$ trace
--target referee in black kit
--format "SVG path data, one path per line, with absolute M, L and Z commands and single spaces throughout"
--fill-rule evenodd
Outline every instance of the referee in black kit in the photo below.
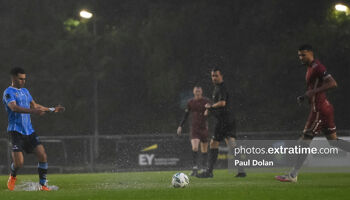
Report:
M 215 127 L 214 134 L 210 142 L 210 149 L 208 163 L 208 169 L 205 171 L 197 175 L 198 178 L 213 178 L 213 169 L 217 159 L 219 143 L 224 139 L 229 148 L 233 148 L 233 143 L 234 145 L 236 139 L 234 119 L 231 119 L 229 107 L 229 95 L 226 88 L 224 83 L 222 71 L 218 68 L 214 68 L 211 72 L 212 81 L 215 87 L 212 95 L 213 104 L 206 104 L 205 106 L 206 108 L 205 115 L 212 114 L 216 117 L 217 121 Z M 242 168 L 238 168 L 238 173 L 235 177 L 245 177 L 246 175 Z

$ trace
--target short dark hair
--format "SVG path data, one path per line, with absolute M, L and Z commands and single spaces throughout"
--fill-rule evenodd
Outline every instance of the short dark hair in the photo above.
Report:
M 17 76 L 19 74 L 25 74 L 25 73 L 24 69 L 23 69 L 19 67 L 15 67 L 11 69 L 10 74 L 10 75 L 15 76 Z
M 218 67 L 213 67 L 215 68 L 212 68 L 211 72 L 214 72 L 219 71 L 222 76 L 223 74 L 222 70 Z
M 311 45 L 307 44 L 303 44 L 302 46 L 301 44 L 298 50 L 300 51 L 305 50 L 309 51 L 313 51 L 313 47 Z

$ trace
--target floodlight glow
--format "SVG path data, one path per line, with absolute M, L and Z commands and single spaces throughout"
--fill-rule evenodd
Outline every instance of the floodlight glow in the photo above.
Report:
M 88 19 L 92 18 L 93 14 L 92 13 L 85 10 L 83 10 L 80 12 L 80 16 L 83 18 Z
M 349 8 L 345 5 L 341 4 L 337 4 L 336 6 L 335 4 L 335 8 L 337 11 L 344 12 L 348 12 L 349 10 Z

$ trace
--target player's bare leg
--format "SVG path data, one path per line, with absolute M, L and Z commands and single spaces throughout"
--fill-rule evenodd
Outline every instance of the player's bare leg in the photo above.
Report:
M 47 158 L 47 154 L 46 154 L 44 146 L 40 144 L 34 150 L 38 160 L 38 166 L 39 182 L 41 186 L 41 190 L 49 191 L 50 190 L 47 186 L 47 173 L 48 167 Z
M 23 153 L 21 152 L 12 152 L 12 157 L 13 161 L 12 166 L 13 164 L 14 168 L 18 170 L 18 169 L 23 167 L 24 161 Z
M 39 162 L 47 162 L 47 155 L 45 149 L 43 145 L 38 145 L 35 149 L 35 153 Z
M 275 179 L 280 181 L 283 182 L 297 182 L 297 177 L 298 173 L 302 166 L 308 155 L 309 154 L 299 154 L 297 158 L 296 162 L 292 170 L 289 174 L 280 176 L 276 176 Z M 312 140 L 314 136 L 310 134 L 304 134 L 299 140 L 299 145 L 300 143 L 301 147 L 305 148 L 309 147 Z
M 191 139 L 192 151 L 192 156 L 193 160 L 192 171 L 190 175 L 192 176 L 196 176 L 198 172 L 198 154 L 200 139 Z
M 208 142 L 202 142 L 200 143 L 201 149 L 201 153 L 207 153 L 208 151 Z
M 201 155 L 202 159 L 202 169 L 206 169 L 207 168 L 208 152 L 208 142 L 200 142 L 201 151 L 202 157 Z
M 7 185 L 9 190 L 14 190 L 15 186 L 17 171 L 21 168 L 23 167 L 24 160 L 23 153 L 21 152 L 12 152 L 12 156 L 13 162 L 10 167 L 11 174 L 8 180 L 8 184 Z

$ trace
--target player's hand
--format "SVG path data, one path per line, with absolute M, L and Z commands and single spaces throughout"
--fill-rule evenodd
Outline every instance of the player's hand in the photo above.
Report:
M 65 107 L 64 107 L 60 105 L 59 105 L 55 107 L 55 111 L 53 112 L 57 113 L 64 112 L 65 111 Z
M 177 135 L 180 136 L 182 132 L 182 127 L 180 125 L 177 130 Z
M 204 116 L 208 116 L 209 114 L 209 110 L 207 108 L 204 113 Z
M 211 104 L 207 103 L 206 105 L 205 103 L 205 108 L 207 109 L 211 108 Z
M 305 99 L 305 95 L 301 95 L 303 96 L 298 96 L 297 98 L 297 102 L 299 105 L 302 104 L 302 103 Z

